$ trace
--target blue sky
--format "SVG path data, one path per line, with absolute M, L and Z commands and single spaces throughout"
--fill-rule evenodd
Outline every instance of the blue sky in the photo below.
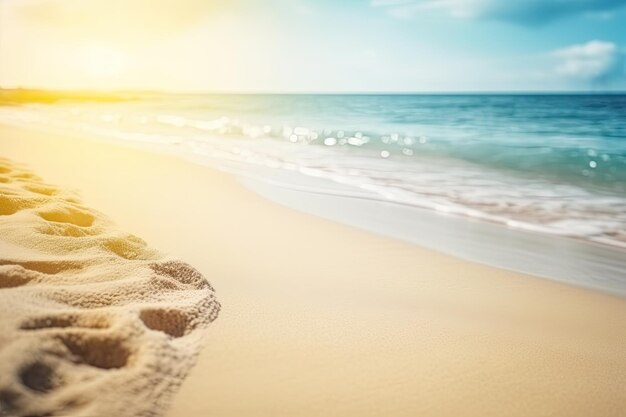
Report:
M 626 0 L 257 0 L 210 1 L 201 0 L 0 0 L 0 80 L 4 85 L 61 88 L 123 88 L 210 91 L 483 91 L 626 90 Z

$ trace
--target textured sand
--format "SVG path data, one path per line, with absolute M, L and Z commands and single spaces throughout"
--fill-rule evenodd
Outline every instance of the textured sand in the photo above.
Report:
M 167 258 L 147 246 L 143 240 L 119 230 L 103 215 L 82 205 L 75 194 L 45 183 L 30 171 L 6 159 L 0 159 L 0 416 L 7 416 L 154 416 L 162 414 L 171 396 L 191 367 L 201 346 L 202 330 L 217 317 L 219 307 L 212 287 L 198 271 L 183 262 Z
M 70 137 L 0 127 L 0 154 L 27 162 L 48 179 L 80 189 L 85 201 L 109 214 L 116 223 L 169 253 L 181 257 L 211 277 L 224 307 L 210 329 L 209 340 L 173 401 L 168 417 L 329 417 L 596 417 L 625 417 L 626 404 L 626 299 L 615 297 L 459 260 L 445 255 L 336 224 L 271 203 L 240 186 L 233 177 L 166 156 Z

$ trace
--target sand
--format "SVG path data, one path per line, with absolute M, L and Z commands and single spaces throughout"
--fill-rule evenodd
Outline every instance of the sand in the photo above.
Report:
M 160 410 L 168 417 L 211 416 L 512 416 L 623 417 L 626 404 L 626 299 L 468 262 L 301 213 L 262 199 L 240 185 L 234 177 L 166 156 L 81 139 L 3 128 L 0 132 L 0 154 L 25 163 L 50 181 L 79 189 L 86 203 L 107 213 L 122 229 L 142 237 L 152 245 L 191 264 L 214 284 L 222 307 L 219 318 L 210 327 L 197 362 L 169 408 Z M 117 394 L 120 401 L 145 399 L 121 388 Z
M 218 316 L 219 307 L 212 287 L 200 273 L 186 263 L 161 255 L 136 236 L 120 231 L 103 215 L 82 205 L 75 193 L 45 183 L 29 170 L 6 159 L 0 160 L 0 415 L 17 416 L 70 415 L 93 416 L 149 416 L 161 412 L 193 363 L 201 346 L 203 329 Z

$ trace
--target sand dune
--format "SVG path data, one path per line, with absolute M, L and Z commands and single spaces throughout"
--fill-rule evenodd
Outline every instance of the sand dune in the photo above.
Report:
M 116 229 L 105 216 L 82 205 L 74 193 L 47 184 L 26 169 L 5 159 L 0 159 L 0 415 L 152 416 L 162 414 L 164 407 L 191 367 L 201 346 L 203 329 L 217 317 L 220 308 L 211 286 L 197 270 L 182 262 L 164 257 L 139 238 Z

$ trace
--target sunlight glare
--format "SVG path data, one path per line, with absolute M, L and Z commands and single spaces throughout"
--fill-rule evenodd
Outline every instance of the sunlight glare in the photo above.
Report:
M 109 78 L 119 76 L 127 66 L 126 55 L 119 50 L 113 47 L 106 45 L 92 45 L 84 49 L 82 56 L 82 62 L 84 70 L 89 75 L 98 78 Z

